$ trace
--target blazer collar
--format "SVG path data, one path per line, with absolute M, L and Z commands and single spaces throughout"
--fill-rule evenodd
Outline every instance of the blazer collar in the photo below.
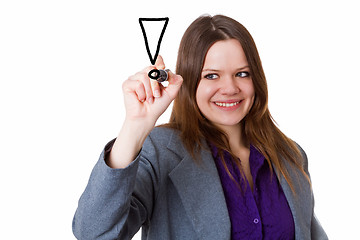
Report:
M 170 172 L 169 176 L 174 185 L 180 197 L 186 212 L 192 224 L 200 239 L 230 239 L 231 227 L 228 211 L 221 183 L 210 150 L 206 149 L 201 150 L 202 163 L 195 163 L 195 161 L 179 142 L 182 142 L 177 134 L 173 134 L 167 147 L 178 155 L 181 159 L 178 165 Z

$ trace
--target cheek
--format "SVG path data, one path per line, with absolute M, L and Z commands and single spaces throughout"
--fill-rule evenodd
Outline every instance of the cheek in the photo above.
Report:
M 208 84 L 207 84 L 202 81 L 200 81 L 200 82 L 197 89 L 196 94 L 196 101 L 198 105 L 200 107 L 199 105 L 204 104 L 210 101 L 210 100 L 212 96 L 214 91 L 212 87 Z
M 252 79 L 246 86 L 246 94 L 247 94 L 249 98 L 254 98 L 255 94 L 255 91 Z
M 196 95 L 195 96 L 197 105 L 199 105 L 199 99 L 201 99 L 201 93 L 200 82 L 199 84 L 196 91 Z
M 242 84 L 241 89 L 243 95 L 247 100 L 247 102 L 246 107 L 249 111 L 250 109 L 254 103 L 255 97 L 255 89 L 252 80 L 248 82 L 243 82 L 243 86 Z
M 250 107 L 252 106 L 255 98 L 255 91 L 252 81 L 247 85 L 245 86 L 243 90 L 246 95 L 247 98 L 250 99 Z

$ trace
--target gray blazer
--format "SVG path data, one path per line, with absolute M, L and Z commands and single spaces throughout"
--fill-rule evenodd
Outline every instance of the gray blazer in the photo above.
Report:
M 170 240 L 175 239 L 186 239 L 229 240 L 231 233 L 231 225 L 221 183 L 218 174 L 210 149 L 201 150 L 202 163 L 197 165 L 182 144 L 177 131 L 164 128 L 155 128 L 147 138 L 140 153 L 134 161 L 125 169 L 110 169 L 104 161 L 106 150 L 111 148 L 113 141 L 106 146 L 92 172 L 87 186 L 80 199 L 73 221 L 73 233 L 79 239 L 131 239 L 142 226 L 142 239 Z M 326 234 L 317 220 L 314 213 L 314 200 L 311 188 L 305 177 L 291 168 L 290 174 L 293 180 L 296 193 L 295 197 L 287 183 L 278 173 L 279 180 L 289 204 L 294 218 L 296 240 L 319 239 L 328 239 Z M 305 154 L 302 150 L 305 161 L 304 168 L 307 173 L 307 160 Z

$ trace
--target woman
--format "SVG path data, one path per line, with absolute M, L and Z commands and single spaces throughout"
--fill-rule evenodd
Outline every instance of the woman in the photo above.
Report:
M 242 25 L 228 17 L 218 15 L 213 17 L 203 16 L 194 21 L 186 31 L 181 41 L 177 61 L 176 74 L 169 72 L 169 84 L 166 88 L 147 77 L 149 70 L 166 68 L 160 56 L 155 64 L 129 78 L 123 85 L 126 113 L 125 121 L 117 138 L 107 144 L 91 175 L 87 188 L 81 197 L 73 222 L 73 232 L 78 239 L 129 239 L 142 227 L 142 239 L 328 239 L 314 215 L 312 190 L 308 172 L 306 155 L 301 148 L 288 138 L 274 125 L 267 106 L 267 86 L 260 59 L 253 38 Z M 174 100 L 170 123 L 154 129 L 156 121 L 169 105 Z

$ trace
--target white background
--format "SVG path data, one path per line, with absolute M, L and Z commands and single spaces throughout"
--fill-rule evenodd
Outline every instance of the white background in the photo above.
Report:
M 359 214 L 359 121 L 359 26 L 360 21 L 358 4 L 354 1 L 223 1 L 121 1 L 81 1 L 77 0 L 49 1 L 27 1 L 5 0 L 0 2 L 0 105 L 1 109 L 0 126 L 0 192 L 1 239 L 74 239 L 71 230 L 72 218 L 77 206 L 77 202 L 87 183 L 89 175 L 104 145 L 118 134 L 124 115 L 121 85 L 126 78 L 150 64 L 138 21 L 138 17 L 169 17 L 170 21 L 161 46 L 161 51 L 168 68 L 175 70 L 177 50 L 181 36 L 192 21 L 202 14 L 224 14 L 234 18 L 246 26 L 253 36 L 261 56 L 269 87 L 269 99 L 270 111 L 282 130 L 304 148 L 308 155 L 316 203 L 315 212 L 331 239 L 356 239 L 358 234 Z M 168 110 L 159 121 L 166 122 L 169 116 Z

